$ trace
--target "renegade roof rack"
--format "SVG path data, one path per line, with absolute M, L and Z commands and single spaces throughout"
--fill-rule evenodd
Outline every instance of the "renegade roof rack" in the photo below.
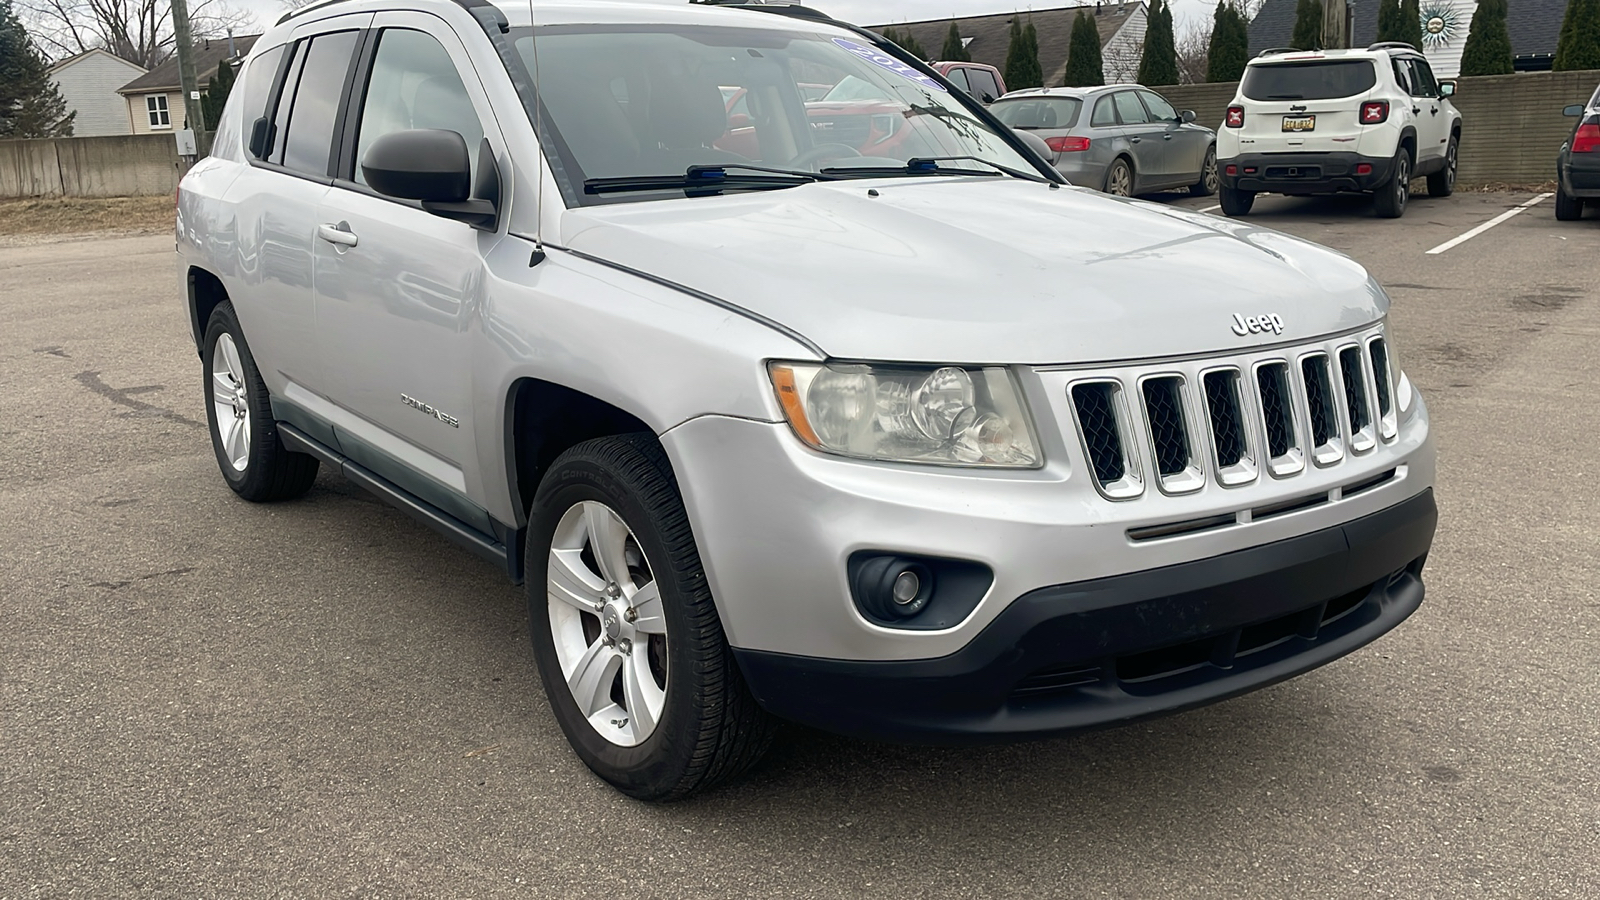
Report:
M 1399 41 L 1387 41 L 1370 44 L 1367 50 L 1372 51 L 1391 49 L 1401 49 L 1415 53 L 1419 52 L 1415 46 L 1407 42 Z

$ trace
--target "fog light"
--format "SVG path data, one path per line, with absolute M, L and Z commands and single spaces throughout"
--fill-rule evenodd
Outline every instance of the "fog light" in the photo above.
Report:
M 933 594 L 934 578 L 928 567 L 918 560 L 888 555 L 868 559 L 853 572 L 854 590 L 858 602 L 868 614 L 880 620 L 893 621 L 914 617 L 927 606 Z
M 1372 173 L 1373 169 L 1372 165 L 1365 163 L 1359 163 L 1356 167 L 1356 175 L 1369 175 Z
M 901 572 L 895 579 L 892 594 L 895 603 L 901 606 L 905 606 L 914 602 L 921 591 L 921 580 L 915 571 L 908 569 Z

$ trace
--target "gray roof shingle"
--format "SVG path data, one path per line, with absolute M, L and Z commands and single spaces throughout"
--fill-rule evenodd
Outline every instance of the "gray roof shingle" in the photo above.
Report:
M 177 58 L 173 56 L 117 90 L 118 94 L 156 93 L 181 90 Z M 195 46 L 195 67 L 199 88 L 203 90 L 208 79 L 215 74 L 219 64 L 229 57 L 229 38 L 224 38 L 199 41 Z M 232 40 L 235 55 L 241 57 L 247 55 L 260 35 L 234 36 Z
M 986 63 L 1004 71 L 1011 20 L 1019 15 L 1034 24 L 1038 35 L 1040 63 L 1047 85 L 1059 84 L 1065 70 L 1073 24 L 1080 9 L 1094 15 L 1102 46 L 1106 44 L 1137 10 L 1144 6 L 1142 0 L 1122 3 L 1082 4 L 1057 8 L 964 17 L 949 17 L 914 22 L 869 26 L 874 32 L 889 28 L 910 32 L 927 52 L 937 55 L 945 40 L 952 20 L 956 22 L 963 38 L 972 38 L 966 48 L 975 62 Z

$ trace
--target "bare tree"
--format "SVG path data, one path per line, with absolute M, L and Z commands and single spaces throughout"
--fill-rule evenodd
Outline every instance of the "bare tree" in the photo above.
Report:
M 170 0 L 20 0 L 17 5 L 38 45 L 50 56 L 58 59 L 95 49 L 102 49 L 145 68 L 152 68 L 164 61 L 172 54 L 174 46 L 171 18 Z M 190 5 L 191 28 L 195 39 L 220 38 L 231 28 L 240 28 L 252 21 L 249 14 L 228 4 L 227 0 L 200 0 Z
M 1207 20 L 1191 20 L 1185 27 L 1176 42 L 1177 62 L 1180 84 L 1201 84 L 1207 81 L 1209 48 L 1211 32 L 1211 22 Z

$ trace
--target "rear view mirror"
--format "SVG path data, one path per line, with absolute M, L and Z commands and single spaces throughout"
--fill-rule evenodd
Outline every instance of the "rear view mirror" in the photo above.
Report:
M 1050 160 L 1054 155 L 1044 139 L 1030 131 L 1014 128 L 1013 133 L 1025 144 L 1046 160 Z
M 1577 104 L 1566 106 L 1563 110 L 1563 115 L 1567 117 L 1579 117 L 1583 115 L 1585 109 L 1584 105 Z
M 1187 124 L 1193 123 L 1197 117 L 1195 111 L 1187 109 L 1181 111 L 1179 114 L 1179 118 L 1182 123 Z
M 1452 97 L 1456 92 L 1457 85 L 1456 82 L 1447 80 L 1439 83 L 1439 91 L 1441 97 Z
M 985 105 L 992 104 L 996 98 L 991 94 L 985 91 L 982 95 L 981 102 Z

